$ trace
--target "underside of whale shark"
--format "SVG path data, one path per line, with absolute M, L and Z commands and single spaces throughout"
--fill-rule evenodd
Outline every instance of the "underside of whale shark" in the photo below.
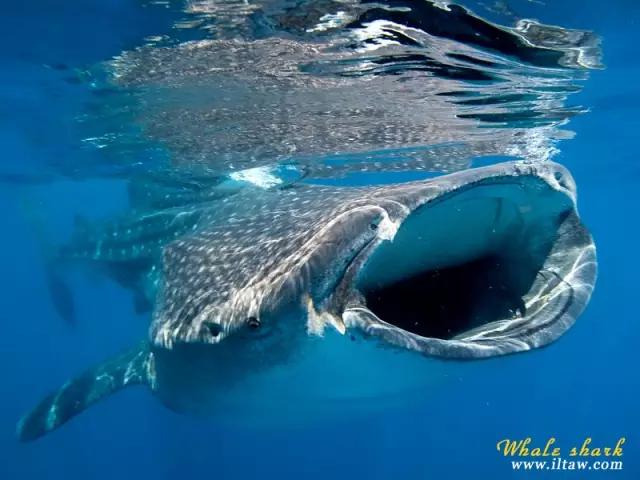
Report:
M 299 377 L 289 374 L 314 349 L 325 342 L 324 331 L 338 331 L 345 342 L 356 338 L 371 347 L 371 360 L 385 346 L 411 353 L 453 359 L 477 359 L 525 351 L 547 345 L 566 332 L 587 305 L 595 282 L 597 266 L 594 242 L 577 215 L 575 183 L 566 169 L 551 162 L 535 164 L 512 162 L 468 170 L 420 182 L 361 188 L 296 185 L 276 191 L 246 189 L 198 210 L 198 229 L 179 236 L 162 249 L 160 286 L 148 339 L 135 348 L 90 370 L 45 399 L 17 425 L 20 439 L 32 440 L 56 428 L 98 400 L 128 385 L 146 384 L 163 403 L 174 410 L 201 414 L 210 410 L 223 411 L 230 403 L 227 398 L 252 398 L 263 406 L 274 393 L 268 386 L 277 381 L 285 385 Z M 267 387 L 258 395 L 244 395 L 249 384 Z M 391 377 L 379 374 L 376 381 L 384 383 Z M 313 375 L 321 375 L 322 366 L 315 365 Z M 352 366 L 347 360 L 340 368 L 347 370 Z M 292 399 L 284 396 L 282 408 Z

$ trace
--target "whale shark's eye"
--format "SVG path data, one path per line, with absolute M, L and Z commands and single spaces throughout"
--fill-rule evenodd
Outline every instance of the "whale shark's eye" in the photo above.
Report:
M 375 231 L 376 230 L 378 229 L 378 224 L 374 223 L 371 223 L 369 226 L 370 229 Z
M 252 316 L 247 319 L 247 323 L 249 327 L 249 328 L 254 329 L 254 330 L 259 328 L 261 325 L 261 323 L 257 317 Z

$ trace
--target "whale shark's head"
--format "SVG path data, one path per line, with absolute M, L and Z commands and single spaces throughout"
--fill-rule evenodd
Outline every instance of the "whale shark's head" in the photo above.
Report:
M 415 183 L 358 189 L 303 187 L 247 203 L 245 212 L 219 210 L 209 229 L 167 247 L 164 259 L 165 285 L 151 330 L 151 340 L 156 346 L 172 348 L 176 343 L 217 344 L 243 331 L 242 338 L 266 339 L 274 326 L 289 322 L 291 328 L 321 335 L 326 326 L 429 355 L 453 358 L 479 358 L 521 351 L 546 345 L 564 333 L 587 305 L 596 278 L 595 245 L 577 215 L 575 183 L 566 169 L 552 162 L 535 165 L 513 162 L 470 170 Z M 245 334 L 255 330 L 255 338 Z

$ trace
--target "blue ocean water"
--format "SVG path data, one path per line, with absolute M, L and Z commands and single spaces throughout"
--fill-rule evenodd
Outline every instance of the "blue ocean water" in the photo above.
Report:
M 554 159 L 570 168 L 579 188 L 579 213 L 592 232 L 598 246 L 599 278 L 591 303 L 573 328 L 549 348 L 487 361 L 445 364 L 447 380 L 414 395 L 403 408 L 387 408 L 373 414 L 278 428 L 226 425 L 172 413 L 143 389 L 128 389 L 98 404 L 56 432 L 34 443 L 20 444 L 15 437 L 15 422 L 44 394 L 86 368 L 146 336 L 149 314 L 133 314 L 130 293 L 96 273 L 76 272 L 69 279 L 76 301 L 76 327 L 61 322 L 50 302 L 42 263 L 41 240 L 34 232 L 34 218 L 43 219 L 53 242 L 69 236 L 76 214 L 96 219 L 113 217 L 127 208 L 126 179 L 138 171 L 139 161 L 107 168 L 114 154 L 83 147 L 81 118 L 96 101 L 95 84 L 101 81 L 92 66 L 143 44 L 145 37 L 166 35 L 184 41 L 203 35 L 187 29 L 177 34 L 172 26 L 182 14 L 182 6 L 123 0 L 104 2 L 33 2 L 27 5 L 4 2 L 1 8 L 0 136 L 3 147 L 1 198 L 3 207 L 2 272 L 0 363 L 3 367 L 3 393 L 0 414 L 0 478 L 266 478 L 521 478 L 532 475 L 554 478 L 640 478 L 638 438 L 640 423 L 636 400 L 640 387 L 636 366 L 637 315 L 634 300 L 637 293 L 636 216 L 640 171 L 635 163 L 639 67 L 634 42 L 640 16 L 638 2 L 507 2 L 520 18 L 535 18 L 546 24 L 593 31 L 602 38 L 603 69 L 593 69 L 569 103 L 589 110 L 567 120 L 576 138 L 560 142 Z M 622 472 L 515 472 L 495 447 L 500 438 L 555 438 L 563 446 L 578 444 L 590 436 L 595 444 L 609 445 L 626 436 Z M 504 23 L 503 9 L 468 3 L 464 4 L 494 21 Z M 396 174 L 382 181 L 414 180 L 417 173 Z

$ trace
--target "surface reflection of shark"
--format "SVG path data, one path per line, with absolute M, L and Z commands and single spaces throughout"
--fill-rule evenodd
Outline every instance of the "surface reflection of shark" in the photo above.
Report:
M 535 165 L 515 162 L 468 170 L 422 182 L 363 188 L 300 186 L 274 192 L 246 189 L 217 203 L 215 209 L 199 209 L 198 230 L 181 236 L 163 249 L 161 285 L 148 340 L 120 356 L 95 367 L 46 398 L 18 424 L 18 437 L 28 441 L 51 431 L 102 398 L 128 385 L 146 384 L 163 403 L 173 410 L 221 417 L 274 418 L 299 414 L 307 416 L 349 411 L 349 407 L 360 408 L 370 395 L 426 381 L 430 364 L 422 355 L 473 360 L 543 347 L 563 334 L 587 305 L 597 274 L 594 242 L 577 215 L 575 183 L 564 167 L 548 162 Z
M 96 146 L 112 164 L 154 170 L 158 162 L 169 167 L 202 165 L 221 175 L 245 169 L 295 162 L 315 177 L 330 178 L 362 172 L 435 171 L 448 173 L 470 167 L 472 158 L 503 156 L 536 160 L 555 156 L 557 142 L 572 136 L 566 129 L 567 120 L 586 110 L 568 101 L 568 97 L 578 91 L 589 69 L 601 68 L 599 39 L 596 34 L 522 19 L 512 26 L 497 25 L 460 6 L 438 1 L 263 1 L 210 0 L 187 3 L 186 11 L 170 35 L 124 51 L 111 60 L 95 67 L 96 97 L 86 117 L 86 146 Z M 335 154 L 350 160 L 335 164 Z M 163 154 L 159 160 L 155 153 L 159 147 Z

